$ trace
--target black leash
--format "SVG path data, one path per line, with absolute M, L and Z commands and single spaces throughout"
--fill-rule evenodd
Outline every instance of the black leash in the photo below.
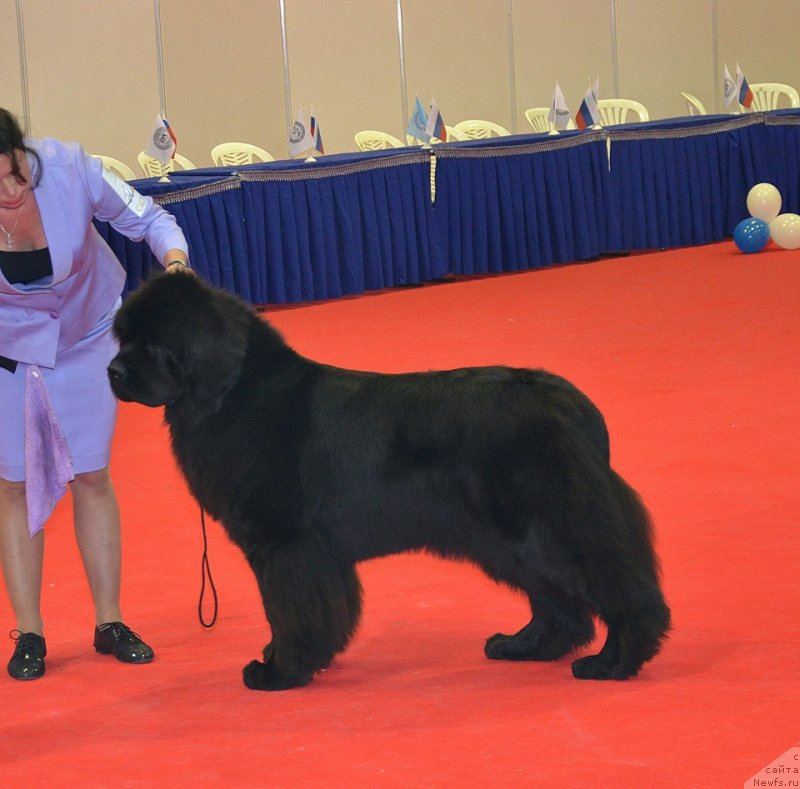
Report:
M 201 506 L 201 524 L 203 540 L 203 553 L 201 567 L 201 587 L 198 608 L 198 614 L 201 625 L 206 628 L 211 628 L 216 623 L 218 612 L 218 598 L 216 589 L 211 572 L 208 556 L 208 545 L 205 522 L 204 511 Z M 206 576 L 213 596 L 213 616 L 210 621 L 205 621 L 203 613 L 203 606 L 206 590 Z

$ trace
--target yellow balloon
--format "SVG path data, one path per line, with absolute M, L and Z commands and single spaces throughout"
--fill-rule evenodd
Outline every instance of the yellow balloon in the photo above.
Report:
M 777 245 L 785 249 L 796 249 L 800 248 L 800 215 L 793 213 L 785 213 L 779 215 L 769 223 L 770 236 Z
M 747 200 L 747 208 L 751 216 L 764 220 L 768 223 L 777 217 L 780 211 L 782 200 L 779 190 L 774 185 L 767 183 L 759 183 L 752 187 L 748 193 Z

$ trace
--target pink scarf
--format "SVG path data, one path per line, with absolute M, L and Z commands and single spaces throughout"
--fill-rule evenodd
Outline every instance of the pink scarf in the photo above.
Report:
M 73 462 L 65 439 L 51 404 L 43 375 L 36 365 L 28 365 L 26 372 L 24 407 L 24 440 L 26 475 L 26 497 L 28 512 L 28 526 L 31 539 L 42 530 L 47 519 L 65 492 L 68 483 L 74 479 Z

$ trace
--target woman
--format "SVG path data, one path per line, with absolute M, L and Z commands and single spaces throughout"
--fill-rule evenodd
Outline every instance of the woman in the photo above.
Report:
M 44 675 L 46 648 L 40 604 L 45 521 L 68 486 L 71 492 L 75 533 L 95 607 L 94 649 L 129 663 L 151 662 L 154 651 L 123 623 L 119 600 L 121 551 L 119 511 L 108 468 L 117 405 L 108 385 L 106 366 L 116 352 L 111 326 L 126 277 L 123 268 L 91 223 L 103 219 L 132 240 L 144 239 L 166 270 L 187 268 L 187 242 L 173 217 L 109 171 L 75 144 L 26 139 L 13 115 L 0 107 L 0 420 L 0 560 L 17 627 L 10 634 L 17 644 L 7 670 L 14 679 L 33 679 Z

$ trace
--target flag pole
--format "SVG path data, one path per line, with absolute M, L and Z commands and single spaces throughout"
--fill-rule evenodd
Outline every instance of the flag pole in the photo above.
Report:
M 23 16 L 22 0 L 16 0 L 16 12 L 18 43 L 20 77 L 23 119 L 23 128 L 31 135 L 30 120 L 30 114 L 28 88 L 27 61 L 25 46 L 25 40 Z
M 713 84 L 714 88 L 712 94 L 715 98 L 715 102 L 714 109 L 716 113 L 720 113 L 719 100 L 719 93 L 718 88 L 720 80 L 719 57 L 718 20 L 718 11 L 717 0 L 711 0 L 712 22 L 712 41 L 713 63 Z
M 403 16 L 402 7 L 402 0 L 396 0 L 398 41 L 400 66 L 401 92 L 401 106 L 403 121 L 401 128 L 405 128 L 408 121 L 407 80 L 405 59 L 404 42 Z
M 279 4 L 280 8 L 280 18 L 284 83 L 285 112 L 287 128 L 290 134 L 294 124 L 292 108 L 291 92 L 289 70 L 288 47 L 285 0 L 280 0 Z
M 507 38 L 509 81 L 510 106 L 512 121 L 512 132 L 516 134 L 518 129 L 517 118 L 516 83 L 515 55 L 514 48 L 513 11 L 513 0 L 507 0 Z
M 162 117 L 166 118 L 168 115 L 166 108 L 166 101 L 164 68 L 162 38 L 160 0 L 154 0 L 154 14 L 155 34 L 156 54 L 160 110 Z

